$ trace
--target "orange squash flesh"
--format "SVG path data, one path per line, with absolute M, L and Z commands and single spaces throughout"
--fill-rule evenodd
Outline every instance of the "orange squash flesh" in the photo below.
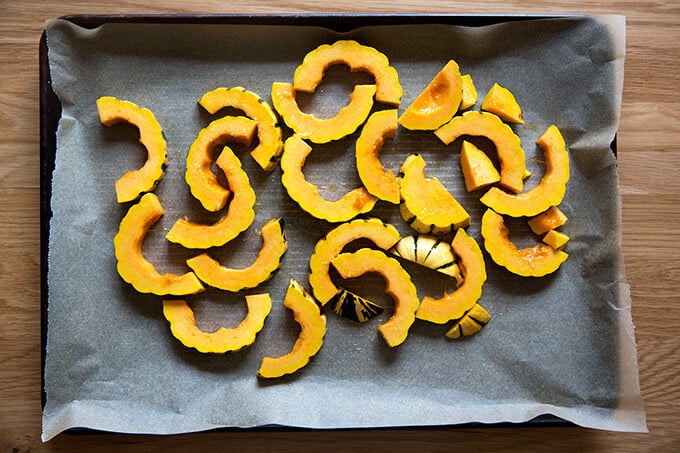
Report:
M 528 224 L 534 233 L 539 235 L 560 227 L 564 225 L 568 219 L 566 215 L 556 206 L 553 206 L 542 213 L 528 220 Z
M 472 78 L 470 74 L 462 75 L 462 100 L 459 109 L 460 111 L 468 109 L 476 104 L 478 95 Z
M 502 119 L 507 122 L 519 124 L 524 124 L 523 114 L 519 105 L 511 91 L 497 83 L 496 82 L 487 93 L 482 102 L 481 109 L 488 112 L 496 114 Z
M 483 151 L 470 142 L 464 141 L 461 147 L 460 159 L 461 167 L 463 173 L 466 189 L 469 192 L 483 188 L 496 183 L 500 181 L 500 176 L 493 163 Z

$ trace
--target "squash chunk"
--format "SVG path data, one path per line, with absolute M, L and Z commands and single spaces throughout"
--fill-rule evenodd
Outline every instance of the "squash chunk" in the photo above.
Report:
M 456 320 L 445 334 L 446 338 L 457 339 L 476 334 L 490 321 L 491 316 L 480 304 L 475 304 L 472 308 L 465 313 L 462 317 Z
M 373 106 L 373 97 L 375 93 L 375 85 L 356 85 L 350 95 L 350 102 L 337 113 L 334 117 L 323 119 L 301 111 L 297 103 L 293 86 L 289 83 L 275 82 L 272 86 L 272 101 L 275 108 L 282 117 L 285 123 L 300 137 L 319 144 L 337 140 L 352 134 L 366 120 Z
M 461 148 L 460 159 L 461 166 L 464 177 L 466 189 L 469 192 L 483 188 L 496 183 L 500 181 L 500 176 L 493 163 L 485 153 L 470 142 L 464 141 Z
M 114 183 L 118 202 L 123 203 L 136 200 L 143 193 L 153 190 L 164 173 L 164 168 L 167 163 L 167 144 L 160 125 L 151 111 L 145 108 L 141 108 L 131 102 L 117 99 L 110 96 L 104 96 L 97 99 L 96 103 L 101 122 L 107 126 L 121 122 L 125 122 L 134 125 L 139 129 L 140 141 L 147 151 L 147 160 L 141 168 L 125 173 Z
M 566 215 L 556 206 L 552 206 L 544 212 L 536 216 L 529 219 L 528 223 L 533 232 L 539 235 L 560 227 L 564 225 L 568 219 Z
M 342 278 L 346 279 L 359 277 L 369 272 L 379 273 L 386 280 L 386 291 L 395 301 L 394 311 L 390 319 L 378 327 L 378 331 L 389 347 L 394 347 L 403 343 L 407 338 L 409 329 L 415 320 L 415 313 L 418 308 L 419 302 L 416 289 L 409 275 L 402 267 L 397 260 L 388 256 L 384 252 L 367 248 L 363 248 L 351 253 L 342 253 L 335 258 L 331 262 Z
M 525 154 L 519 138 L 508 125 L 502 122 L 499 117 L 493 114 L 484 112 L 469 111 L 455 117 L 449 122 L 435 131 L 435 135 L 445 144 L 450 144 L 458 138 L 465 135 L 486 137 L 494 143 L 500 163 L 500 184 L 506 189 L 515 193 L 521 192 L 523 188 L 523 182 L 526 170 Z
M 556 250 L 562 250 L 566 244 L 569 240 L 569 236 L 559 231 L 555 230 L 551 230 L 543 237 L 542 241 L 550 246 Z
M 281 161 L 282 176 L 281 181 L 289 196 L 304 210 L 313 216 L 331 222 L 341 222 L 352 219 L 358 215 L 372 210 L 378 199 L 372 195 L 363 187 L 356 188 L 346 193 L 339 199 L 335 201 L 328 201 L 320 196 L 317 186 L 305 180 L 302 168 L 312 148 L 296 134 L 285 141 L 285 149 Z
M 282 227 L 284 219 L 278 218 L 265 223 L 261 231 L 263 245 L 256 259 L 250 266 L 240 269 L 227 268 L 206 253 L 194 257 L 187 260 L 187 264 L 196 274 L 200 280 L 213 287 L 228 291 L 235 292 L 248 288 L 253 288 L 270 279 L 281 263 L 282 258 L 287 249 L 287 241 Z
M 378 158 L 386 140 L 394 137 L 397 130 L 397 109 L 374 112 L 364 126 L 356 143 L 356 163 L 359 176 L 368 192 L 380 199 L 396 204 L 400 202 L 399 186 L 396 175 L 390 170 L 386 170 Z
M 510 123 L 523 124 L 524 120 L 521 109 L 519 105 L 511 91 L 495 82 L 492 87 L 487 93 L 481 104 L 481 109 L 488 112 L 496 114 L 502 119 Z
M 460 105 L 459 110 L 465 110 L 475 105 L 477 101 L 477 97 L 478 95 L 472 78 L 470 74 L 462 75 L 462 100 Z
M 305 92 L 313 92 L 320 83 L 327 68 L 337 64 L 345 64 L 352 72 L 363 71 L 373 75 L 377 89 L 375 97 L 377 101 L 396 106 L 400 105 L 400 99 L 403 93 L 396 69 L 389 64 L 389 60 L 385 55 L 374 48 L 364 45 L 352 40 L 340 40 L 330 44 L 321 45 L 307 54 L 300 65 L 296 69 L 294 75 L 294 89 Z
M 316 355 L 321 348 L 326 330 L 326 319 L 313 297 L 307 293 L 299 283 L 291 279 L 283 302 L 284 306 L 292 311 L 296 322 L 300 325 L 300 333 L 292 349 L 289 353 L 279 357 L 264 357 L 257 375 L 264 378 L 275 378 L 296 372 L 308 364 L 312 356 Z
M 384 308 L 352 292 L 341 288 L 338 292 L 329 302 L 331 309 L 338 315 L 359 323 L 363 323 L 377 316 L 383 312 Z
M 123 280 L 130 284 L 138 291 L 142 293 L 151 293 L 159 295 L 184 295 L 197 293 L 203 291 L 204 287 L 192 271 L 181 275 L 171 274 L 160 275 L 154 265 L 142 256 L 142 243 L 150 227 L 157 222 L 164 212 L 157 196 L 151 193 L 146 193 L 137 204 L 131 207 L 121 221 L 118 231 L 114 238 L 114 249 L 117 260 L 117 270 Z
M 402 237 L 389 251 L 392 254 L 407 260 L 424 266 L 454 278 L 459 282 L 462 282 L 459 267 L 455 260 L 452 248 L 449 243 L 432 236 L 422 234 Z
M 458 258 L 463 278 L 462 284 L 451 293 L 445 293 L 441 299 L 435 299 L 431 297 L 424 297 L 416 314 L 416 318 L 435 323 L 442 324 L 460 317 L 477 303 L 482 294 L 482 289 L 487 277 L 485 263 L 482 252 L 477 242 L 462 229 L 458 229 L 451 244 L 453 251 Z
M 537 186 L 525 192 L 518 194 L 510 194 L 496 187 L 492 187 L 480 198 L 481 202 L 498 213 L 514 217 L 533 216 L 545 211 L 550 207 L 558 205 L 562 200 L 566 192 L 566 187 L 570 176 L 569 157 L 564 140 L 558 128 L 552 124 L 537 141 L 545 156 L 545 173 Z
M 257 333 L 263 329 L 265 320 L 271 309 L 271 301 L 268 294 L 245 295 L 248 310 L 247 315 L 237 327 L 233 328 L 220 327 L 216 332 L 204 332 L 197 327 L 193 310 L 184 300 L 163 300 L 163 314 L 170 324 L 172 335 L 186 346 L 197 350 L 203 353 L 223 353 L 239 350 L 254 343 Z

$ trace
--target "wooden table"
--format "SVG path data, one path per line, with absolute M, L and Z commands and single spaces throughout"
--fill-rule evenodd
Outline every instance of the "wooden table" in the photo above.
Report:
M 201 450 L 365 450 L 444 451 L 459 447 L 483 450 L 546 450 L 677 451 L 680 440 L 680 318 L 674 284 L 680 284 L 678 258 L 680 251 L 680 163 L 680 97 L 678 69 L 680 62 L 680 4 L 674 0 L 639 2 L 583 0 L 577 4 L 563 0 L 551 0 L 530 8 L 526 2 L 476 1 L 451 2 L 442 0 L 361 2 L 352 0 L 316 2 L 306 0 L 250 2 L 240 0 L 191 2 L 162 0 L 151 6 L 135 0 L 69 2 L 4 0 L 0 4 L 0 122 L 3 132 L 0 142 L 0 249 L 3 255 L 0 264 L 0 327 L 0 451 L 108 451 Z M 632 293 L 642 390 L 648 413 L 649 434 L 623 434 L 568 427 L 534 428 L 520 427 L 318 431 L 238 431 L 165 437 L 120 435 L 62 436 L 41 445 L 40 366 L 40 282 L 38 42 L 46 19 L 74 13 L 206 13 L 357 12 L 494 13 L 614 13 L 627 15 L 627 49 L 622 113 L 618 139 L 619 172 L 623 199 L 623 252 Z

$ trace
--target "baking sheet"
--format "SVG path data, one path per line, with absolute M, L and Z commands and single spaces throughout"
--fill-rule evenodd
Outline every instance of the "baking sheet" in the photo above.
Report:
M 403 20 L 402 25 L 366 25 L 352 29 L 352 17 L 340 21 L 347 33 L 309 25 L 246 23 L 109 23 L 90 30 L 64 20 L 49 21 L 46 28 L 51 84 L 62 105 L 51 185 L 47 289 L 48 311 L 44 379 L 43 440 L 75 426 L 118 432 L 170 434 L 224 427 L 284 426 L 330 428 L 524 422 L 547 413 L 586 427 L 626 431 L 646 431 L 640 391 L 629 294 L 620 253 L 620 203 L 615 158 L 609 148 L 618 127 L 623 72 L 625 21 L 621 16 L 498 19 L 498 24 L 480 27 L 450 25 L 452 17 L 431 17 L 431 23 Z M 323 348 L 307 367 L 293 376 L 267 383 L 255 378 L 261 358 L 287 353 L 297 334 L 296 325 L 281 303 L 291 277 L 307 286 L 308 259 L 314 244 L 333 226 L 303 213 L 280 187 L 280 169 L 268 174 L 259 169 L 244 149 L 238 150 L 258 197 L 255 223 L 227 248 L 213 251 L 226 265 L 248 265 L 260 244 L 257 230 L 271 217 L 284 217 L 289 246 L 282 268 L 270 281 L 255 290 L 234 294 L 213 290 L 189 298 L 202 329 L 236 325 L 244 314 L 243 294 L 267 291 L 275 305 L 254 345 L 236 354 L 206 355 L 184 347 L 172 337 L 161 310 L 161 297 L 138 294 L 116 275 L 112 239 L 129 205 L 117 205 L 112 181 L 143 162 L 144 153 L 131 126 L 104 127 L 99 121 L 94 100 L 109 94 L 153 110 L 168 139 L 169 166 L 156 191 L 167 213 L 152 229 L 144 247 L 145 254 L 162 272 L 184 272 L 184 260 L 196 253 L 165 242 L 164 234 L 180 216 L 206 222 L 217 217 L 202 213 L 183 182 L 184 156 L 199 130 L 218 116 L 207 115 L 195 102 L 206 92 L 220 86 L 243 86 L 268 100 L 272 81 L 292 81 L 292 73 L 309 49 L 342 38 L 354 39 L 383 51 L 398 71 L 404 91 L 403 110 L 449 58 L 455 58 L 464 73 L 471 73 L 481 97 L 495 81 L 509 87 L 520 101 L 528 124 L 514 127 L 526 148 L 531 188 L 543 171 L 534 141 L 551 123 L 560 126 L 570 150 L 572 176 L 561 208 L 570 219 L 562 229 L 571 239 L 566 250 L 571 256 L 556 274 L 536 280 L 516 277 L 495 265 L 485 253 L 488 277 L 480 303 L 492 314 L 492 321 L 479 335 L 455 343 L 442 337 L 447 327 L 416 321 L 405 344 L 388 349 L 374 330 L 391 312 L 361 327 L 327 312 L 329 326 Z M 472 215 L 469 234 L 479 240 L 480 194 L 465 193 L 456 152 L 429 134 L 400 130 L 380 155 L 385 165 L 395 170 L 406 155 L 416 151 L 426 156 L 428 173 L 441 179 Z M 330 199 L 359 184 L 351 159 L 355 136 L 315 148 L 304 172 Z M 344 102 L 353 84 L 367 79 L 334 67 L 315 96 L 301 96 L 303 108 L 328 117 Z M 409 265 L 421 295 L 439 295 L 448 282 Z M 379 277 L 369 277 L 346 284 L 390 306 Z M 370 214 L 392 222 L 404 235 L 411 234 L 393 206 L 381 203 Z

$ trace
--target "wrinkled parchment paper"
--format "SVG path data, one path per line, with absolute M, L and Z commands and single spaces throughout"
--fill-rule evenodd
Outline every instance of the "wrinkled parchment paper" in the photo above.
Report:
M 622 431 L 645 431 L 629 296 L 621 256 L 620 200 L 615 157 L 609 149 L 618 127 L 623 72 L 625 21 L 620 16 L 527 20 L 477 28 L 433 24 L 365 27 L 343 34 L 316 27 L 244 25 L 108 24 L 89 31 L 59 19 L 46 24 L 53 88 L 62 103 L 51 204 L 54 214 L 50 225 L 48 334 L 45 373 L 44 441 L 73 426 L 129 433 L 182 433 L 225 427 L 283 426 L 325 428 L 438 425 L 527 421 L 547 413 L 586 427 Z M 260 246 L 259 228 L 269 219 L 283 216 L 289 245 L 282 267 L 268 283 L 236 295 L 214 290 L 186 298 L 194 308 L 199 326 L 206 330 L 238 324 L 245 313 L 244 294 L 270 292 L 274 307 L 254 345 L 236 353 L 214 356 L 183 347 L 172 335 L 161 309 L 161 297 L 138 294 L 116 274 L 112 240 L 129 205 L 116 204 L 113 182 L 125 171 L 139 167 L 146 157 L 134 126 L 102 126 L 94 101 L 105 94 L 132 101 L 153 111 L 167 136 L 169 165 L 157 191 L 166 215 L 150 230 L 143 252 L 163 272 L 186 272 L 185 259 L 198 253 L 164 241 L 164 234 L 180 216 L 208 223 L 223 214 L 205 215 L 183 182 L 184 156 L 200 129 L 224 112 L 211 117 L 196 102 L 206 92 L 218 87 L 242 86 L 268 100 L 272 81 L 292 81 L 293 71 L 309 50 L 340 38 L 352 38 L 383 51 L 398 70 L 404 91 L 403 110 L 451 57 L 473 78 L 481 98 L 495 81 L 511 89 L 523 107 L 526 124 L 513 127 L 522 140 L 532 175 L 526 187 L 535 186 L 543 171 L 535 139 L 553 122 L 562 130 L 570 150 L 572 176 L 561 208 L 570 219 L 561 230 L 570 236 L 568 261 L 553 275 L 537 279 L 517 278 L 485 256 L 489 275 L 480 302 L 493 317 L 482 333 L 458 342 L 444 338 L 445 327 L 416 320 L 404 345 L 389 350 L 375 329 L 390 316 L 392 301 L 383 294 L 383 281 L 376 275 L 346 282 L 348 286 L 389 307 L 381 317 L 360 326 L 329 312 L 324 346 L 307 367 L 290 377 L 264 383 L 255 376 L 261 359 L 290 351 L 298 327 L 281 303 L 291 277 L 307 286 L 308 260 L 314 245 L 332 226 L 305 213 L 282 191 L 279 168 L 269 175 L 257 167 L 245 148 L 236 148 L 258 197 L 255 223 L 227 247 L 210 251 L 226 265 L 245 266 L 253 260 Z M 473 220 L 467 232 L 480 240 L 481 193 L 465 193 L 456 144 L 446 147 L 431 134 L 402 130 L 385 146 L 380 157 L 394 172 L 407 154 L 418 151 L 426 157 L 428 175 L 437 176 L 467 209 Z M 325 197 L 334 198 L 358 184 L 352 153 L 357 134 L 334 143 L 315 146 L 304 171 Z M 331 117 L 345 102 L 353 84 L 371 79 L 334 66 L 315 95 L 300 95 L 303 109 Z M 452 282 L 407 263 L 420 294 L 440 295 Z M 404 235 L 411 234 L 393 206 L 380 202 L 371 214 L 392 222 Z M 514 221 L 513 240 L 527 244 L 526 226 Z

